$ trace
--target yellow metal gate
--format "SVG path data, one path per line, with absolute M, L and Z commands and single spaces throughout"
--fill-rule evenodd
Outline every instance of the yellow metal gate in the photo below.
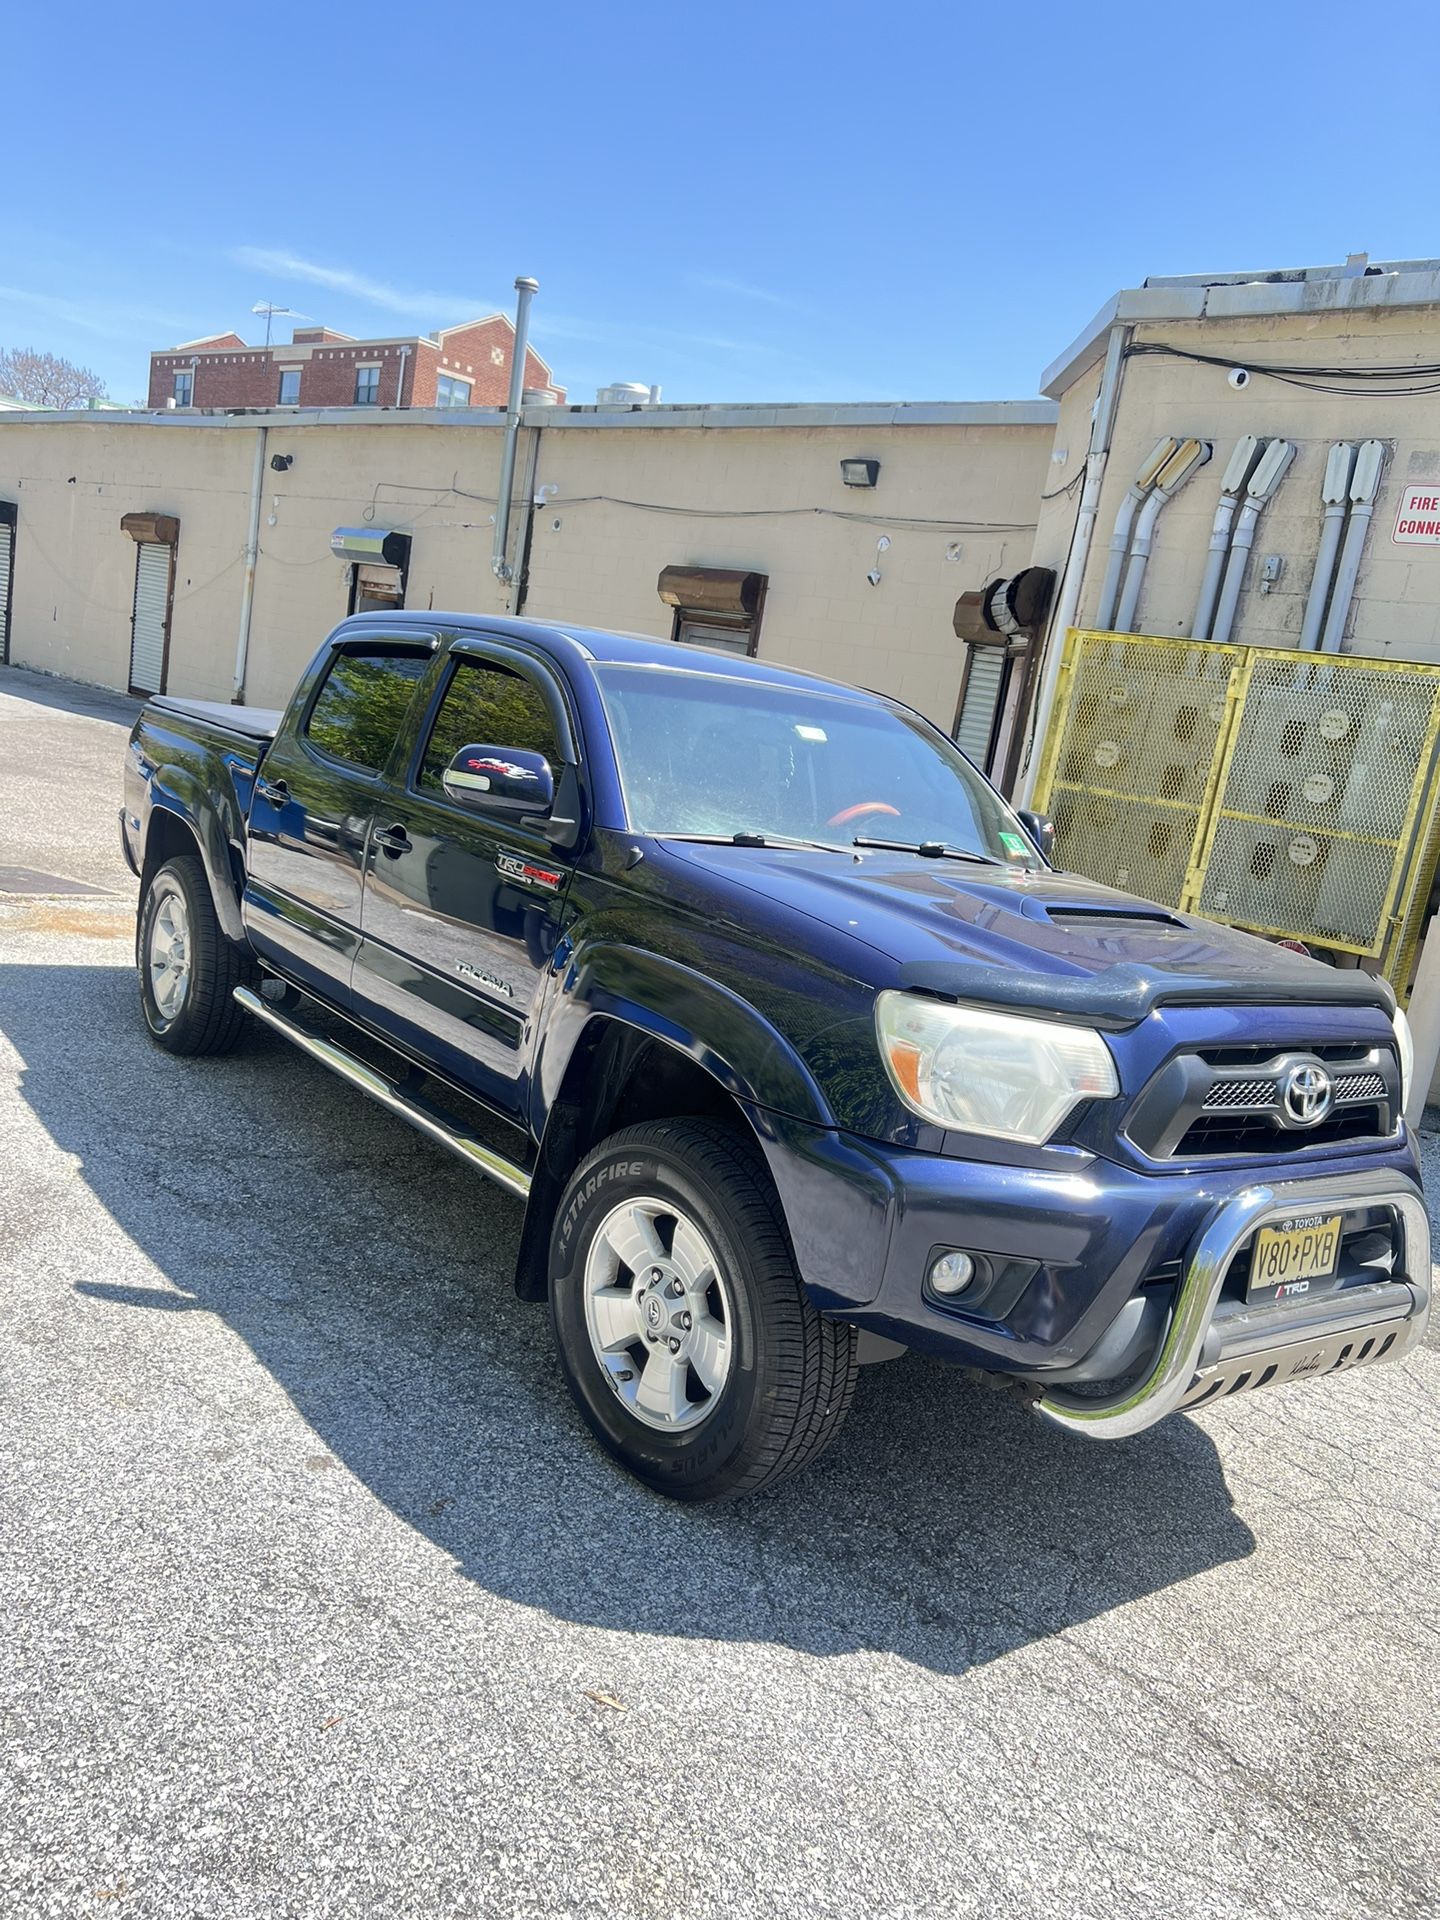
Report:
M 1411 663 L 1078 630 L 1068 636 L 1036 798 L 1054 817 L 1064 865 L 1139 895 L 1262 932 L 1374 959 L 1404 988 L 1435 863 L 1430 826 L 1435 812 L 1440 734 L 1440 669 Z

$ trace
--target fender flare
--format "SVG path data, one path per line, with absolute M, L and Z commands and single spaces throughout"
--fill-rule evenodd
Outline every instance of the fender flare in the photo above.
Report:
M 157 812 L 167 814 L 179 820 L 194 839 L 207 875 L 217 916 L 227 938 L 238 944 L 246 943 L 239 898 L 230 859 L 230 840 L 226 837 L 224 815 L 234 809 L 182 767 L 156 767 L 150 779 L 149 806 L 141 852 L 142 872 L 148 857 L 149 839 Z
M 585 1030 L 597 1015 L 617 1021 L 683 1053 L 744 1108 L 764 1107 L 824 1128 L 838 1124 L 818 1083 L 792 1044 L 744 997 L 700 972 L 666 956 L 615 941 L 584 942 L 569 955 L 547 1012 L 531 1085 L 532 1119 L 540 1136 Z

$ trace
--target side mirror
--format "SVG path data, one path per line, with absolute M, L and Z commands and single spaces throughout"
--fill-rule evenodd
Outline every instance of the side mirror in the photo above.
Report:
M 486 744 L 470 744 L 456 753 L 442 775 L 443 792 L 453 801 L 471 808 L 524 814 L 544 818 L 549 816 L 555 799 L 555 778 L 546 757 L 533 751 Z
M 1055 821 L 1049 816 L 1030 809 L 1019 809 L 1017 815 L 1046 859 L 1054 865 L 1056 834 Z

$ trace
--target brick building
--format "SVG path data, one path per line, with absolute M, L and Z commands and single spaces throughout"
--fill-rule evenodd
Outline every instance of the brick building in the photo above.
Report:
M 508 393 L 514 337 L 513 321 L 499 313 L 428 335 L 361 340 L 324 327 L 297 328 L 290 343 L 253 348 L 232 331 L 190 342 L 151 355 L 149 407 L 245 408 L 370 406 L 411 408 L 504 406 Z M 565 400 L 565 390 L 554 385 L 548 365 L 530 347 L 526 353 L 525 388 Z

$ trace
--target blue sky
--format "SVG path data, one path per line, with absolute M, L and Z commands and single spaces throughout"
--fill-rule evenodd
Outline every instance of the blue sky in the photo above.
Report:
M 9 10 L 3 58 L 10 182 L 0 249 L 0 346 L 37 345 L 94 366 L 120 400 L 143 395 L 148 350 L 227 328 L 261 339 L 252 304 L 270 298 L 355 335 L 422 332 L 510 304 L 517 271 L 539 277 L 533 339 L 577 401 L 612 379 L 659 382 L 672 400 L 976 399 L 1033 395 L 1041 371 L 1113 291 L 1152 273 L 1318 264 L 1364 248 L 1375 258 L 1440 255 L 1433 183 L 1439 57 L 1424 35 L 1322 0 L 1226 9 L 937 4 L 608 4 L 377 6 L 242 10 L 152 5 L 143 16 L 89 0 L 54 14 L 33 4 Z

